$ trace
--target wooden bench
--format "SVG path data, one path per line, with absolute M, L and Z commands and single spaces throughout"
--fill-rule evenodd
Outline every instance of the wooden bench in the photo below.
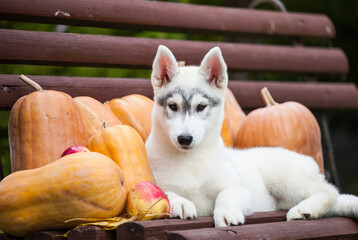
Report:
M 327 16 L 316 14 L 286 13 L 271 11 L 216 7 L 136 0 L 130 1 L 108 0 L 104 1 L 86 0 L 36 0 L 0 0 L 0 20 L 100 27 L 104 28 L 176 32 L 188 34 L 201 34 L 206 36 L 217 35 L 231 37 L 244 35 L 246 39 L 270 39 L 274 37 L 291 41 L 293 45 L 278 45 L 230 42 L 219 42 L 144 38 L 124 36 L 112 36 L 54 32 L 49 32 L 0 29 L 0 64 L 21 64 L 63 66 L 109 67 L 150 69 L 158 44 L 167 45 L 179 60 L 198 65 L 203 56 L 211 47 L 220 46 L 231 73 L 229 76 L 235 76 L 235 71 L 255 73 L 266 72 L 299 76 L 303 79 L 311 80 L 318 76 L 332 76 L 337 78 L 348 73 L 348 60 L 343 50 L 332 47 L 309 47 L 302 44 L 302 38 L 329 39 L 335 37 L 335 28 Z M 119 226 L 116 231 L 108 231 L 95 227 L 83 227 L 71 231 L 67 239 L 214 239 L 265 238 L 279 239 L 318 238 L 358 238 L 358 225 L 355 220 L 339 217 L 305 221 L 285 222 L 285 211 L 256 213 L 247 218 L 247 225 L 217 229 L 213 228 L 213 221 L 211 217 L 200 217 L 195 220 L 170 219 L 129 223 Z M 293 100 L 302 103 L 314 111 L 341 109 L 358 109 L 358 91 L 353 83 L 308 81 L 302 82 L 284 82 L 237 80 L 230 78 L 229 86 L 244 109 L 252 109 L 264 106 L 260 96 L 260 89 L 266 85 L 278 102 Z M 149 79 L 112 78 L 69 76 L 46 76 L 32 75 L 31 77 L 46 89 L 52 89 L 65 92 L 74 97 L 84 95 L 93 97 L 102 102 L 133 93 L 154 97 Z M 0 110 L 10 110 L 15 101 L 22 96 L 30 93 L 32 89 L 19 80 L 16 75 L 0 74 L 0 83 L 2 90 L 0 97 Z M 45 231 L 32 234 L 24 239 L 64 239 L 61 235 L 64 231 Z M 319 118 L 324 136 L 324 144 L 329 147 L 330 143 L 324 115 L 320 113 Z M 338 178 L 334 178 L 335 165 L 333 157 L 326 157 L 327 169 L 334 174 L 331 180 L 338 184 Z M 0 239 L 17 239 L 2 233 Z

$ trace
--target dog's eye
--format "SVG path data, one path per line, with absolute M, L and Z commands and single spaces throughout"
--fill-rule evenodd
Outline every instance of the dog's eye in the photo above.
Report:
M 197 111 L 199 112 L 204 110 L 207 106 L 208 105 L 200 104 L 197 106 Z
M 171 110 L 173 111 L 177 111 L 178 109 L 177 104 L 173 103 L 174 104 L 170 104 L 168 105 Z

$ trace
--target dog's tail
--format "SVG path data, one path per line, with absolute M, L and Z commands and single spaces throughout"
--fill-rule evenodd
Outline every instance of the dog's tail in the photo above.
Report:
M 337 200 L 335 204 L 329 210 L 326 215 L 329 216 L 341 216 L 350 217 L 358 219 L 358 197 L 353 195 L 346 194 L 342 194 L 340 195 L 339 195 Z

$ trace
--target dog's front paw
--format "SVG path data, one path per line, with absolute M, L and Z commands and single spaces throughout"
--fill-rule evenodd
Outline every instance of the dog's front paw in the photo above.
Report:
M 170 202 L 170 214 L 174 217 L 178 217 L 182 219 L 194 219 L 198 216 L 197 215 L 196 209 L 194 203 L 188 200 L 173 193 L 168 193 L 168 197 Z
M 223 207 L 219 207 L 221 208 L 216 208 L 214 211 L 214 219 L 215 227 L 220 227 L 235 226 L 239 225 L 244 224 L 245 220 L 245 218 L 241 211 L 237 209 L 230 209 Z

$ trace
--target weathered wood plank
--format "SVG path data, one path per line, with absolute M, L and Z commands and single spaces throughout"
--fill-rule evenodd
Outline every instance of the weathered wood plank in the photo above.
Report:
M 133 93 L 137 93 L 151 97 L 153 96 L 153 92 L 150 81 L 146 79 L 95 78 L 81 77 L 65 77 L 43 76 L 28 76 L 32 79 L 39 83 L 44 89 L 51 90 L 56 90 L 65 92 L 74 97 L 77 96 L 91 96 L 102 102 L 110 100 L 117 97 L 121 97 Z M 17 99 L 34 91 L 33 89 L 19 79 L 17 75 L 0 75 L 0 82 L 1 90 L 0 99 L 0 108 L 8 108 L 12 106 Z
M 67 0 L 53 0 L 49 1 L 43 0 L 32 1 L 26 0 L 0 0 L 0 19 L 20 21 L 46 22 L 59 24 L 92 26 L 118 28 L 170 31 L 183 32 L 233 34 L 241 33 L 275 35 L 284 35 L 295 36 L 332 38 L 335 34 L 335 30 L 331 21 L 324 15 L 317 14 L 283 13 L 273 11 L 253 10 L 218 7 L 202 6 L 191 4 L 183 4 L 149 1 L 125 1 L 109 0 L 100 3 L 94 0 L 79 0 L 75 1 Z
M 238 101 L 244 108 L 255 108 L 264 106 L 264 104 L 259 91 L 264 87 L 268 88 L 271 94 L 278 103 L 281 103 L 289 101 L 297 101 L 312 109 L 358 109 L 358 90 L 354 83 L 334 83 L 312 82 L 285 82 L 245 81 L 229 81 L 229 88 L 232 90 Z
M 138 240 L 151 239 L 156 239 L 160 240 L 162 239 L 166 239 L 165 231 L 183 230 L 205 228 L 210 228 L 214 226 L 212 217 L 199 217 L 194 220 L 169 219 L 150 221 L 144 221 L 132 222 L 126 223 L 117 227 L 117 240 L 124 239 Z
M 66 240 L 66 238 L 62 235 L 66 232 L 64 231 L 41 231 L 39 232 L 35 232 L 25 237 L 24 240 Z
M 279 82 L 233 81 L 229 81 L 229 86 L 243 108 L 256 108 L 264 105 L 260 95 L 260 89 L 266 86 L 270 91 L 277 102 L 283 102 L 293 100 L 301 103 L 312 109 L 358 109 L 358 91 L 356 86 L 352 83 L 305 83 Z M 146 79 L 110 78 L 74 77 L 34 76 L 28 76 L 40 84 L 45 89 L 62 91 L 74 96 L 90 96 L 95 98 L 102 102 L 134 93 L 145 95 L 151 98 L 153 97 L 153 91 L 151 85 L 150 80 Z M 24 95 L 31 93 L 33 89 L 18 79 L 18 75 L 0 75 L 0 109 L 11 108 L 17 99 Z
M 0 233 L 0 240 L 23 240 L 23 238 L 21 237 L 14 237 L 9 235 L 5 233 Z
M 159 220 L 151 221 L 140 221 L 128 223 L 118 226 L 117 231 L 117 240 L 124 239 L 138 240 L 153 239 L 158 239 L 156 240 L 166 239 L 166 235 L 165 232 L 170 231 L 184 230 L 188 230 L 206 228 L 213 228 L 214 226 L 213 217 L 199 217 L 194 220 L 168 219 Z M 246 224 L 254 224 L 271 222 L 284 221 L 286 220 L 286 211 L 276 211 L 274 212 L 265 212 L 255 213 L 251 215 L 246 218 Z
M 258 225 L 245 225 L 233 227 L 201 229 L 197 230 L 179 231 L 167 232 L 167 240 L 189 240 L 193 239 L 198 240 L 205 240 L 209 239 L 213 240 L 238 239 L 315 239 L 358 239 L 358 223 L 352 219 L 339 217 L 335 217 L 333 218 L 329 218 L 314 220 L 269 223 L 265 223 Z
M 275 46 L 252 44 L 243 44 L 174 40 L 139 38 L 129 37 L 107 36 L 30 31 L 0 29 L 0 63 L 57 65 L 78 66 L 114 67 L 151 68 L 157 48 L 160 44 L 168 46 L 173 52 L 179 61 L 184 61 L 189 65 L 198 65 L 208 50 L 215 46 L 219 46 L 230 70 L 255 71 L 280 72 L 314 73 L 321 74 L 346 74 L 349 68 L 347 58 L 342 50 L 333 48 Z
M 84 226 L 86 227 L 82 227 L 71 230 L 68 235 L 68 240 L 114 240 L 116 239 L 116 235 L 115 231 L 107 231 L 102 228 L 94 226 Z

